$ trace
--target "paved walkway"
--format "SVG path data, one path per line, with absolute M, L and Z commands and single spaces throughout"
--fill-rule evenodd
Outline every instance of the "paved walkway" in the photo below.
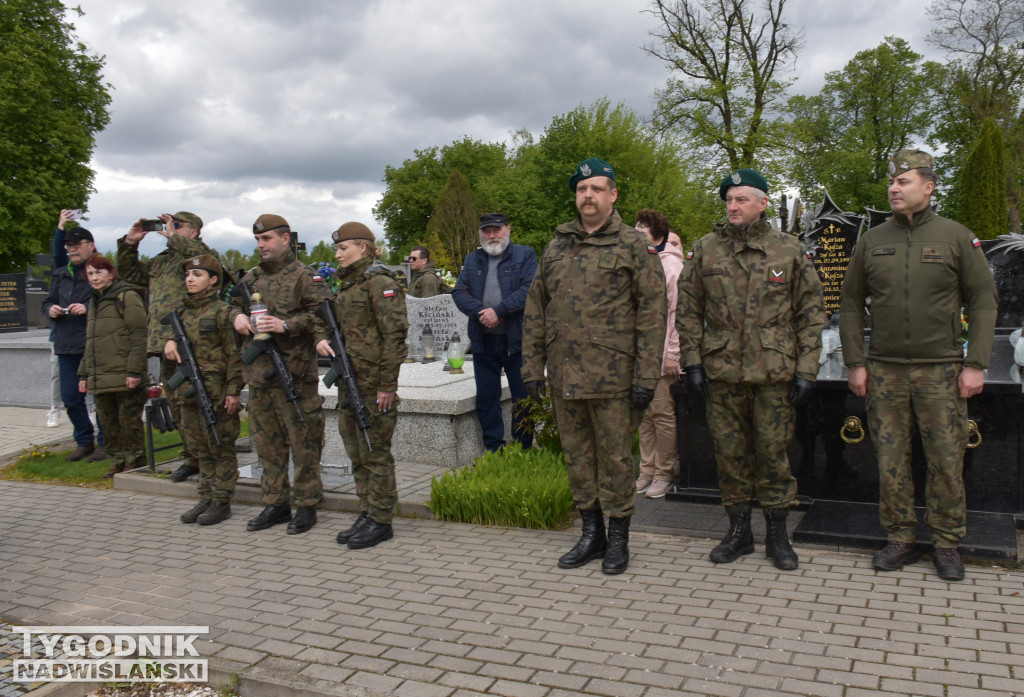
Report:
M 436 696 L 566 697 L 580 694 L 618 697 L 818 695 L 840 697 L 923 695 L 939 697 L 1005 697 L 1024 694 L 1024 572 L 970 565 L 965 583 L 938 581 L 929 562 L 915 564 L 898 573 L 875 573 L 867 553 L 798 546 L 802 562 L 797 572 L 779 572 L 758 552 L 733 564 L 716 566 L 706 560 L 713 540 L 637 531 L 631 536 L 631 569 L 619 577 L 604 576 L 596 562 L 577 570 L 558 570 L 556 558 L 573 544 L 576 534 L 443 523 L 423 518 L 398 518 L 395 539 L 371 550 L 351 551 L 336 544 L 333 536 L 353 519 L 350 513 L 321 511 L 319 525 L 306 535 L 287 536 L 282 526 L 251 534 L 243 526 L 260 508 L 235 504 L 233 519 L 209 528 L 181 525 L 176 518 L 191 504 L 179 497 L 0 481 L 0 618 L 18 623 L 134 625 L 145 624 L 210 625 L 209 641 L 197 645 L 216 675 L 239 674 L 243 695 Z M 695 521 L 712 519 L 711 510 L 686 506 Z M 643 502 L 666 521 L 667 501 Z

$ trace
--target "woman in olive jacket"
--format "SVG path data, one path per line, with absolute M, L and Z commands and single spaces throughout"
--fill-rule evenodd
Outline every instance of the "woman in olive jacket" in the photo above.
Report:
M 143 377 L 146 373 L 147 312 L 139 287 L 117 279 L 114 265 L 105 257 L 95 253 L 86 262 L 85 269 L 93 294 L 88 313 L 85 352 L 79 368 L 79 391 L 93 393 L 99 419 L 103 424 L 107 452 L 112 466 L 104 478 L 112 478 L 117 472 L 145 466 L 144 434 L 141 416 L 146 399 Z

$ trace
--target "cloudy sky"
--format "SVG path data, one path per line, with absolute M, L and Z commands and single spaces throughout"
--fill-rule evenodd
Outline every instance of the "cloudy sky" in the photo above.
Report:
M 192 210 L 205 220 L 204 237 L 214 248 L 252 250 L 251 224 L 262 212 L 282 214 L 311 245 L 348 220 L 362 221 L 383 237 L 371 209 L 382 194 L 385 165 L 398 166 L 416 150 L 464 137 L 499 142 L 521 127 L 539 136 L 553 117 L 606 96 L 648 116 L 667 75 L 664 65 L 641 50 L 656 25 L 645 0 L 280 0 L 78 0 L 85 16 L 69 16 L 90 52 L 106 56 L 105 80 L 112 85 L 112 123 L 98 137 L 93 165 L 97 175 L 85 225 L 95 233 L 100 251 L 110 250 L 135 219 L 181 210 Z M 788 21 L 805 32 L 806 41 L 797 63 L 795 92 L 817 93 L 826 71 L 840 69 L 858 51 L 877 46 L 888 33 L 902 36 L 920 53 L 939 58 L 923 39 L 929 28 L 919 0 L 862 0 L 852 3 L 789 0 Z M 143 253 L 159 253 L 164 239 L 153 234 L 142 243 Z

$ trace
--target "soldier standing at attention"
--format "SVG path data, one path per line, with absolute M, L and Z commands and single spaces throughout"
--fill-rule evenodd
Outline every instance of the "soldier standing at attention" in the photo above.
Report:
M 118 276 L 126 281 L 148 288 L 148 316 L 147 355 L 161 357 L 161 376 L 175 423 L 181 425 L 183 397 L 166 387 L 166 382 L 177 368 L 176 362 L 165 359 L 163 353 L 165 344 L 172 337 L 168 327 L 160 324 L 160 319 L 173 309 L 180 306 L 186 295 L 182 264 L 185 259 L 204 254 L 218 255 L 199 238 L 204 221 L 198 216 L 185 210 L 172 215 L 162 214 L 159 219 L 165 224 L 159 233 L 166 238 L 166 248 L 148 261 L 140 259 L 138 245 L 148 233 L 143 227 L 144 217 L 135 222 L 125 236 L 118 240 L 116 263 Z M 198 461 L 186 443 L 183 449 L 184 462 L 171 476 L 172 481 L 182 481 L 199 472 Z
M 661 373 L 667 311 L 664 274 L 657 252 L 644 236 L 624 223 L 613 207 L 618 195 L 613 168 L 603 160 L 591 158 L 580 163 L 569 180 L 580 216 L 557 227 L 544 253 L 526 301 L 522 376 L 529 395 L 539 401 L 544 392 L 545 364 L 551 385 L 554 411 L 560 433 L 574 500 L 582 516 L 582 534 L 574 548 L 558 560 L 559 568 L 576 568 L 603 556 L 602 572 L 620 574 L 629 566 L 628 533 L 636 496 L 631 437 L 652 398 Z M 607 535 L 603 515 L 610 517 Z
M 235 443 L 239 435 L 242 380 L 241 361 L 236 344 L 237 335 L 230 319 L 231 307 L 219 297 L 225 274 L 219 261 L 211 255 L 199 255 L 182 263 L 188 295 L 179 314 L 181 322 L 194 353 L 206 391 L 215 409 L 218 446 L 193 397 L 182 397 L 183 422 L 180 427 L 183 438 L 198 462 L 200 471 L 197 486 L 200 502 L 180 517 L 182 523 L 205 525 L 217 524 L 231 517 L 230 501 L 233 495 L 238 474 L 238 467 Z M 170 361 L 181 363 L 176 340 L 172 339 L 165 344 L 164 355 Z M 190 383 L 186 381 L 177 388 L 183 394 L 190 389 Z
M 339 430 L 352 463 L 361 513 L 350 528 L 338 534 L 337 541 L 352 550 L 372 547 L 393 537 L 392 522 L 398 498 L 391 443 L 397 420 L 397 394 L 399 371 L 407 353 L 406 339 L 408 322 L 404 293 L 388 269 L 376 260 L 374 236 L 368 227 L 358 222 L 346 222 L 333 233 L 340 286 L 335 295 L 333 306 L 359 388 L 369 413 L 370 426 L 364 437 L 350 408 L 339 407 Z M 317 352 L 325 356 L 333 355 L 330 343 L 324 340 L 317 343 Z M 344 399 L 345 387 L 339 381 L 339 399 Z M 367 447 L 367 435 L 372 449 Z
M 298 398 L 289 402 L 266 352 L 261 353 L 243 368 L 243 375 L 250 388 L 249 404 L 250 428 L 263 470 L 261 482 L 264 510 L 246 524 L 249 531 L 262 530 L 288 521 L 287 534 L 299 534 L 310 530 L 316 523 L 315 507 L 322 499 L 320 464 L 324 435 L 323 401 L 317 390 L 318 373 L 315 342 L 327 338 L 323 323 L 315 314 L 317 306 L 331 295 L 312 269 L 299 261 L 291 248 L 292 232 L 286 220 L 279 215 L 263 214 L 254 222 L 253 231 L 262 261 L 239 282 L 246 282 L 253 294 L 259 293 L 267 308 L 254 328 L 249 316 L 236 308 L 232 314 L 236 332 L 247 336 L 242 354 L 253 345 L 252 332 L 268 333 L 277 345 L 298 391 Z M 289 451 L 293 457 L 295 472 L 294 490 L 288 479 Z M 293 519 L 291 511 L 292 502 L 297 508 Z
M 763 508 L 766 522 L 766 556 L 781 570 L 797 569 L 798 558 L 789 541 L 786 524 L 789 508 L 795 506 L 797 485 L 785 451 L 794 434 L 795 408 L 806 401 L 814 390 L 825 317 L 819 277 L 797 238 L 771 228 L 766 216 L 768 184 L 762 175 L 751 169 L 739 169 L 720 182 L 720 197 L 727 202 L 727 220 L 694 244 L 680 278 L 676 322 L 687 387 L 707 403 L 707 419 L 714 445 L 722 500 L 731 522 L 727 535 L 710 553 L 711 562 L 728 563 L 755 550 L 751 526 L 751 501 L 756 497 Z
M 934 214 L 930 204 L 936 181 L 932 156 L 919 150 L 903 150 L 889 160 L 889 199 L 893 217 L 863 234 L 847 269 L 841 299 L 840 333 L 851 392 L 867 399 L 869 427 L 879 466 L 880 519 L 889 543 L 872 558 L 875 570 L 893 571 L 918 558 L 915 546 L 917 526 L 910 461 L 912 432 L 915 424 L 921 436 L 927 462 L 926 522 L 930 529 L 937 575 L 944 580 L 962 580 L 966 574 L 957 548 L 966 531 L 966 510 L 963 480 L 963 457 L 968 437 L 967 399 L 981 392 L 993 342 L 998 303 L 994 279 L 978 239 L 962 225 Z M 863 348 L 864 307 L 870 296 L 872 334 L 865 359 Z M 969 324 L 968 352 L 964 356 L 960 325 L 961 308 L 966 308 Z

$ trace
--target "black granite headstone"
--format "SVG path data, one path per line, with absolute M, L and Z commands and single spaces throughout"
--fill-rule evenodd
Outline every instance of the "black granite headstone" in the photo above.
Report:
M 28 330 L 28 323 L 25 281 L 25 274 L 0 274 L 0 333 L 3 333 Z
M 1024 320 L 1024 235 L 1009 234 L 1000 236 L 998 240 L 985 240 L 981 243 L 996 282 L 999 304 L 997 320 L 997 327 L 1020 329 Z
M 806 231 L 800 234 L 800 238 L 808 252 L 812 254 L 812 261 L 821 281 L 823 298 L 827 317 L 839 312 L 841 292 L 846 270 L 855 247 L 864 219 L 861 215 L 841 211 L 826 193 L 822 204 L 812 215 Z

